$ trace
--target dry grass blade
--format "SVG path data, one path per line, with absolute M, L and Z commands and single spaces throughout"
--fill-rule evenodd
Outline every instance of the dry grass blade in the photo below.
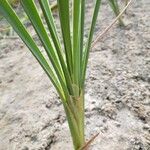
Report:
M 117 21 L 123 14 L 129 6 L 131 4 L 132 0 L 130 0 L 128 3 L 121 12 L 112 22 L 101 34 L 101 30 L 98 34 L 98 35 L 92 44 L 91 48 L 94 48 L 98 41 L 108 32 Z
M 96 135 L 91 138 L 88 142 L 86 142 L 84 146 L 79 149 L 80 150 L 88 150 L 88 149 L 90 145 L 96 138 L 99 134 L 98 132 Z

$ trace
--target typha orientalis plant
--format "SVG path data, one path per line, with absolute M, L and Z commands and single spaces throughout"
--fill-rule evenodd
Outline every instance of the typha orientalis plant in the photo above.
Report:
M 37 60 L 53 84 L 62 101 L 68 122 L 74 147 L 74 150 L 84 149 L 86 146 L 84 128 L 84 100 L 85 78 L 87 65 L 95 27 L 98 14 L 101 4 L 101 0 L 95 0 L 95 5 L 90 26 L 90 28 L 86 42 L 84 44 L 84 30 L 85 12 L 85 8 L 86 0 L 72 0 L 72 5 L 70 5 L 70 0 L 57 0 L 60 24 L 61 29 L 63 42 L 60 42 L 59 36 L 50 6 L 49 1 L 47 0 L 38 0 L 39 6 L 40 6 L 45 20 L 48 28 L 48 32 L 39 13 L 37 6 L 33 0 L 19 0 L 22 6 L 43 46 L 46 52 L 48 59 L 44 56 L 34 40 L 13 9 L 7 0 L 0 0 L 0 12 L 7 20 L 26 45 Z M 70 18 L 70 11 L 72 11 L 72 15 Z M 114 7 L 114 5 L 111 6 Z

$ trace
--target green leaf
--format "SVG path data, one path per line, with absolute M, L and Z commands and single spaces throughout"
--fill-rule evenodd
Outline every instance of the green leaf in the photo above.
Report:
M 64 43 L 65 53 L 67 65 L 67 67 L 69 71 L 71 78 L 72 78 L 73 69 L 73 65 L 72 50 L 71 36 L 70 31 L 70 20 L 69 5 L 69 0 L 57 0 L 58 7 L 60 19 L 61 28 L 62 32 L 63 41 Z
M 84 43 L 84 30 L 85 16 L 85 4 L 86 0 L 82 0 L 81 3 L 81 31 L 80 46 L 80 66 L 81 66 L 80 70 L 81 68 L 80 73 L 80 88 L 82 88 L 82 82 L 83 84 L 82 77 L 82 73 L 83 67 L 82 63 L 83 57 Z
M 21 3 L 32 24 L 35 29 L 35 30 L 39 37 L 44 47 L 51 62 L 53 66 L 59 80 L 62 87 L 63 87 L 64 93 L 66 97 L 69 95 L 68 90 L 66 86 L 66 85 L 63 72 L 62 73 L 62 69 L 58 58 L 54 48 L 52 45 L 52 44 L 49 38 L 46 30 L 43 24 L 39 14 L 38 15 L 38 11 L 33 0 L 21 0 Z
M 85 1 L 87 0 L 82 0 L 81 3 L 81 36 L 80 49 L 81 53 L 80 51 L 80 60 L 82 60 L 83 53 L 84 43 L 84 29 L 85 15 Z M 80 62 L 81 64 L 81 68 L 82 66 L 82 61 Z M 81 69 L 82 71 L 82 68 Z
M 67 68 L 66 63 L 63 57 L 63 52 L 61 47 L 59 38 L 58 37 L 55 25 L 53 16 L 50 8 L 49 1 L 47 0 L 40 0 L 39 2 L 45 18 L 47 24 L 50 32 L 51 33 L 51 37 L 56 49 L 60 62 L 61 66 L 62 64 L 62 69 L 64 73 L 65 78 L 67 85 L 69 91 L 71 95 L 73 94 L 71 77 Z
M 4 16 L 14 29 L 27 46 L 38 61 L 46 73 L 47 74 L 54 85 L 59 94 L 63 101 L 65 101 L 65 99 L 63 91 L 58 79 L 56 78 L 55 74 L 44 57 L 35 43 L 32 38 L 27 31 L 19 19 L 16 14 L 13 10 L 9 4 L 6 0 L 0 0 L 0 13 Z
M 80 85 L 80 74 L 81 76 L 80 71 L 81 70 L 80 67 L 81 65 L 80 60 L 81 62 L 80 57 L 81 59 L 80 54 L 80 48 L 81 44 L 80 46 L 81 36 L 81 0 L 73 0 L 73 38 L 72 42 L 73 40 L 73 46 L 72 44 L 73 48 L 72 47 L 73 51 L 73 70 L 74 68 L 73 73 L 73 81 L 76 86 Z M 79 94 L 79 91 L 78 92 Z
M 108 0 L 111 7 L 116 16 L 118 16 L 120 13 L 120 9 L 118 4 L 118 0 Z M 119 18 L 119 22 L 121 26 L 125 26 L 124 25 L 122 18 Z
M 99 11 L 101 4 L 101 0 L 96 0 L 96 2 L 93 15 L 92 20 L 92 21 L 89 34 L 88 37 L 88 38 L 84 52 L 83 60 L 82 63 L 83 67 L 82 72 L 82 86 L 84 86 L 85 77 L 87 65 L 89 56 L 90 49 L 93 37 L 95 27 Z

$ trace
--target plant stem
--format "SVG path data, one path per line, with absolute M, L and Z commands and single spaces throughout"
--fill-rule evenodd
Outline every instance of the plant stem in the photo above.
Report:
M 84 95 L 83 93 L 79 96 L 81 97 L 70 97 L 70 99 L 69 99 L 67 104 L 64 104 L 64 106 L 68 122 L 71 134 L 74 147 L 74 150 L 78 150 L 79 149 L 85 145 L 84 126 Z

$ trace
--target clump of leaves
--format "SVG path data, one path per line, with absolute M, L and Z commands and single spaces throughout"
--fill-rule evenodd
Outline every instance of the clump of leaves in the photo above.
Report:
M 84 32 L 85 10 L 85 0 L 72 0 L 72 5 L 69 4 L 70 0 L 57 0 L 58 10 L 59 14 L 59 18 L 61 27 L 63 43 L 60 41 L 53 15 L 51 10 L 50 5 L 48 0 L 37 0 L 40 6 L 45 20 L 48 28 L 48 31 L 47 31 L 34 0 L 20 0 L 22 6 L 31 23 L 34 28 L 36 33 L 40 40 L 46 52 L 48 59 L 44 56 L 34 40 L 21 21 L 7 0 L 0 0 L 0 12 L 7 20 L 26 45 L 37 60 L 53 84 L 57 91 L 62 101 L 67 118 L 73 142 L 74 148 L 76 150 L 82 149 L 86 147 L 84 131 L 84 100 L 85 78 L 87 65 L 89 56 L 89 52 L 91 47 L 94 30 L 98 14 L 101 4 L 101 0 L 96 0 L 91 22 L 90 26 L 90 30 L 88 34 L 88 38 L 84 45 Z M 116 3 L 111 3 L 114 11 L 119 8 L 115 7 Z M 70 9 L 72 12 L 72 19 L 71 21 L 70 14 Z

